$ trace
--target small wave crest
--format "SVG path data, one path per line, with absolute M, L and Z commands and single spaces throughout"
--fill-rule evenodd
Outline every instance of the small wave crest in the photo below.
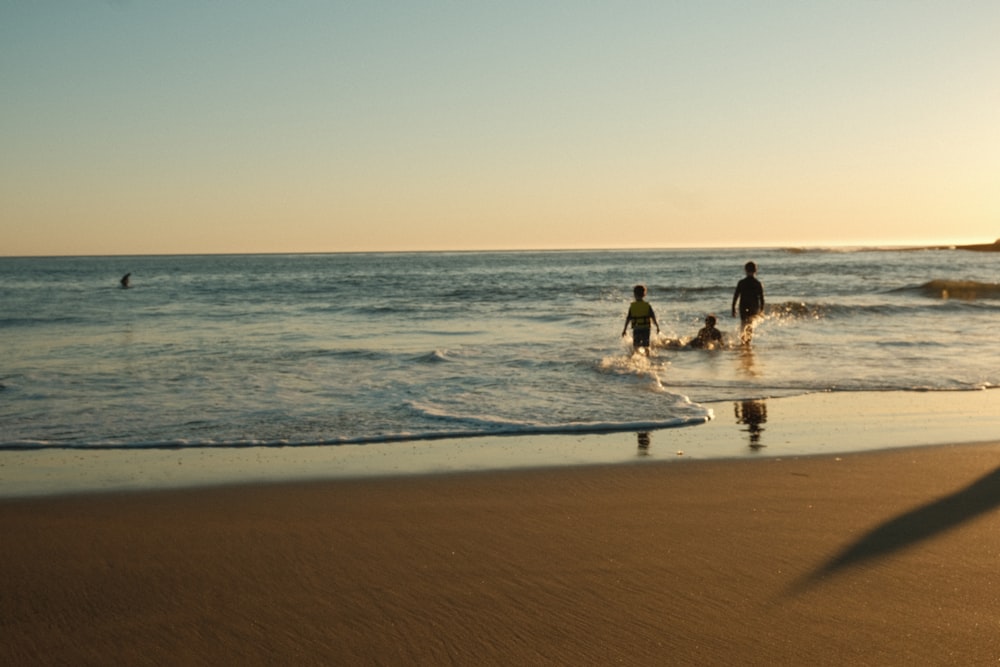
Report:
M 612 355 L 601 358 L 597 365 L 597 370 L 603 373 L 624 374 L 638 374 L 642 375 L 654 372 L 658 361 L 655 357 L 649 357 L 639 353 L 629 355 Z
M 440 363 L 444 363 L 452 361 L 453 359 L 449 352 L 446 350 L 437 349 L 430 352 L 419 355 L 414 360 L 421 363 L 435 364 Z
M 916 288 L 917 292 L 927 297 L 945 300 L 954 298 L 960 300 L 973 301 L 981 299 L 1000 299 L 1000 284 L 966 280 L 935 279 L 924 283 Z
M 414 402 L 410 404 L 411 409 L 431 417 L 451 423 L 471 427 L 471 430 L 451 432 L 442 437 L 471 437 L 487 435 L 523 435 L 625 432 L 635 430 L 652 430 L 700 424 L 710 420 L 713 415 L 710 409 L 691 403 L 682 397 L 677 398 L 685 402 L 688 414 L 645 420 L 604 420 L 551 423 L 521 421 L 490 415 L 460 415 L 432 405 Z M 412 438 L 421 440 L 425 435 Z
M 712 410 L 704 407 L 701 414 L 654 420 L 585 422 L 544 424 L 512 421 L 485 417 L 465 417 L 440 415 L 441 418 L 456 423 L 466 423 L 471 427 L 463 429 L 390 434 L 320 440 L 241 440 L 237 441 L 187 440 L 122 443 L 109 442 L 69 443 L 46 441 L 17 441 L 0 444 L 0 451 L 65 450 L 108 451 L 222 449 L 263 449 L 349 446 L 455 439 L 460 440 L 489 436 L 521 436 L 567 434 L 594 434 L 639 431 L 649 431 L 703 424 L 713 418 Z
M 659 393 L 667 393 L 663 385 L 660 373 L 669 367 L 669 362 L 655 355 L 649 356 L 639 353 L 634 353 L 630 355 L 614 355 L 604 357 L 597 362 L 595 369 L 599 374 L 615 376 L 622 378 L 632 378 L 644 383 L 647 389 Z M 653 344 L 653 349 L 666 349 L 670 347 L 667 343 L 672 339 L 662 339 Z
M 766 309 L 767 315 L 772 317 L 802 319 L 820 319 L 824 316 L 827 306 L 819 304 L 811 304 L 803 302 L 795 302 L 789 301 L 776 304 L 769 304 Z
M 838 310 L 838 306 L 830 304 L 822 304 L 791 301 L 777 303 L 770 303 L 765 307 L 763 319 L 775 322 L 784 322 L 798 320 L 820 320 Z

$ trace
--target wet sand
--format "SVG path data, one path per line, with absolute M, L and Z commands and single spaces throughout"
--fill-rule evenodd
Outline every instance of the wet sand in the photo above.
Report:
M 324 480 L 608 464 L 654 464 L 725 458 L 752 459 L 866 451 L 909 446 L 991 441 L 1000 436 L 1000 391 L 959 391 L 951 392 L 839 392 L 709 404 L 716 416 L 706 424 L 654 431 L 645 435 L 629 432 L 598 434 L 573 433 L 532 436 L 502 436 L 331 446 L 260 447 L 208 447 L 149 449 L 103 449 L 97 448 L 0 451 L 0 497 L 140 490 L 308 480 Z
M 0 501 L 0 624 L 0 662 L 7 664 L 296 664 L 467 665 L 995 664 L 1000 655 L 1000 443 L 813 456 L 569 467 L 8 499 Z

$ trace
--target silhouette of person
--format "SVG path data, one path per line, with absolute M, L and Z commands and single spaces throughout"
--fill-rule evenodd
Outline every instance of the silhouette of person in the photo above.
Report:
M 124 275 L 120 280 L 121 287 L 124 289 L 130 288 L 130 280 L 131 272 Z
M 657 334 L 661 331 L 651 305 L 645 301 L 646 289 L 645 285 L 636 285 L 633 290 L 635 300 L 631 303 L 622 333 L 622 337 L 626 335 L 630 322 L 632 326 L 633 344 L 633 350 L 644 349 L 648 356 L 650 343 L 651 324 L 656 326 Z
M 695 337 L 688 343 L 688 347 L 699 349 L 715 349 L 721 347 L 723 343 L 723 337 L 721 331 L 716 328 L 717 320 L 715 316 L 710 314 L 705 317 L 705 326 L 699 330 Z
M 734 292 L 731 308 L 731 314 L 735 318 L 738 304 L 741 322 L 740 338 L 741 344 L 748 345 L 752 338 L 754 321 L 763 313 L 765 304 L 763 285 L 755 276 L 757 269 L 757 265 L 751 261 L 745 264 L 744 269 L 747 276 L 739 281 Z

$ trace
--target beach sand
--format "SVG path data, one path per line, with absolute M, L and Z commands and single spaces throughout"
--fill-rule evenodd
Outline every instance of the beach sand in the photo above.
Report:
M 567 467 L 7 499 L 0 502 L 0 663 L 33 664 L 647 665 L 996 664 L 1000 655 L 1000 443 L 816 456 Z

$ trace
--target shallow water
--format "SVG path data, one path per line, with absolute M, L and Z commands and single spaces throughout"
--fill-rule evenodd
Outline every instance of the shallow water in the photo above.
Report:
M 1000 313 L 1000 265 L 995 254 L 951 251 L 723 250 L 48 258 L 0 258 L 0 425 L 0 447 L 179 447 L 367 443 L 506 433 L 635 431 L 702 423 L 726 402 L 821 392 L 973 390 L 1000 386 L 1000 344 L 993 332 Z M 666 339 L 684 340 L 696 333 L 706 313 L 717 313 L 724 334 L 735 339 L 736 323 L 728 314 L 733 289 L 748 258 L 758 262 L 769 306 L 750 347 L 712 351 L 655 349 L 652 358 L 634 357 L 621 329 L 634 283 L 645 283 Z M 131 271 L 131 289 L 120 289 L 117 279 Z

